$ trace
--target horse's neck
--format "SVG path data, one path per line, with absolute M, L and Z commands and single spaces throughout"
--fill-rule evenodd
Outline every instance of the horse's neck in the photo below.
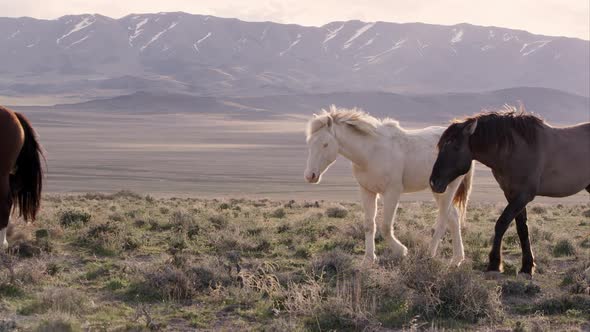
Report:
M 485 151 L 472 150 L 473 159 L 481 163 L 491 169 L 497 171 L 501 169 L 503 160 L 507 160 L 511 157 L 507 156 L 504 156 L 502 151 L 494 151 L 494 149 L 490 149 Z
M 375 137 L 367 135 L 368 136 L 359 135 L 354 133 L 349 129 L 344 126 L 336 125 L 334 128 L 334 134 L 339 143 L 339 153 L 358 167 L 363 168 L 367 167 L 370 159 L 369 156 L 369 147 L 375 143 Z

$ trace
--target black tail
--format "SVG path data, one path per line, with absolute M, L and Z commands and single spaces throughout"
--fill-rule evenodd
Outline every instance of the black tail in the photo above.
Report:
M 12 196 L 15 208 L 18 206 L 20 215 L 27 221 L 35 221 L 40 205 L 43 179 L 43 166 L 44 156 L 40 145 L 38 142 L 36 134 L 27 118 L 23 114 L 15 113 L 24 131 L 25 137 L 23 146 L 17 159 L 15 172 L 11 177 L 11 183 L 15 183 L 11 187 Z

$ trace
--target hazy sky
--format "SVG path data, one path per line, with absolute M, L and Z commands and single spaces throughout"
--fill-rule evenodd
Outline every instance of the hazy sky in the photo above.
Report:
M 590 39 L 590 1 L 586 0 L 388 0 L 188 0 L 0 0 L 0 16 L 8 16 L 12 17 L 27 16 L 52 19 L 67 14 L 97 13 L 116 18 L 132 13 L 139 13 L 169 11 L 183 11 L 195 14 L 206 14 L 225 17 L 236 17 L 243 20 L 258 21 L 265 20 L 283 23 L 295 23 L 305 25 L 322 25 L 330 21 L 356 19 L 367 21 L 416 22 L 443 24 L 470 23 L 478 25 L 490 25 L 521 29 L 540 34 L 566 36 Z

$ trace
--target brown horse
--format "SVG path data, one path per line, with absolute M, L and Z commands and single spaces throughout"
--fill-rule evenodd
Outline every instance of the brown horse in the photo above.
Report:
M 0 106 L 0 246 L 7 247 L 6 234 L 7 228 L 14 204 L 19 207 L 20 216 L 27 221 L 35 219 L 39 208 L 42 188 L 43 172 L 42 162 L 43 154 L 35 133 L 28 120 L 21 114 L 12 111 Z
M 585 189 L 590 193 L 590 122 L 562 128 L 554 128 L 532 114 L 510 108 L 509 111 L 484 113 L 469 117 L 448 127 L 438 143 L 439 153 L 430 178 L 431 189 L 436 192 L 444 192 L 449 183 L 469 170 L 473 160 L 477 160 L 492 169 L 492 173 L 503 191 L 508 203 L 495 225 L 495 235 L 489 259 L 488 271 L 502 271 L 501 243 L 503 236 L 512 220 L 516 218 L 516 225 L 523 255 L 521 273 L 532 274 L 535 265 L 528 234 L 526 205 L 537 196 L 562 197 L 573 195 Z

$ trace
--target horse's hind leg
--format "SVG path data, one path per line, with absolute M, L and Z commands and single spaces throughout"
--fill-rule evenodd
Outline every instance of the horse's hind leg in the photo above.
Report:
M 532 275 L 535 266 L 534 261 L 534 257 L 531 249 L 527 223 L 527 212 L 525 207 L 520 214 L 516 216 L 515 220 L 516 220 L 517 231 L 519 238 L 521 246 L 522 252 L 522 265 L 520 273 L 526 273 Z
M 6 248 L 8 245 L 6 238 L 7 228 L 9 221 L 12 205 L 12 199 L 10 191 L 9 180 L 9 175 L 2 175 L 0 178 L 0 247 Z

